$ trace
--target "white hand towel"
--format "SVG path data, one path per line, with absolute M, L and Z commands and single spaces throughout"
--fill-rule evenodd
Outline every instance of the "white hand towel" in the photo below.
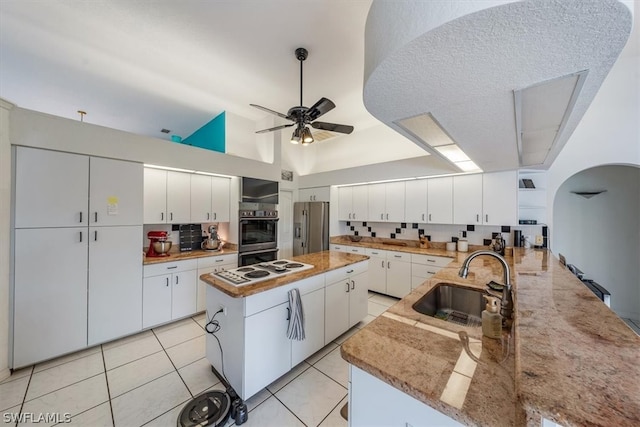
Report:
M 301 341 L 305 339 L 304 322 L 304 313 L 299 291 L 296 287 L 288 292 L 289 308 L 289 321 L 287 335 L 289 339 Z

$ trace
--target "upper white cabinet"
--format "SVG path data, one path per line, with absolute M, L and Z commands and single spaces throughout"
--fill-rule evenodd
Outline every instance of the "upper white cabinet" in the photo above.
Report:
M 366 221 L 368 216 L 368 186 L 364 185 L 359 186 L 341 187 L 338 188 L 338 201 L 339 199 L 338 214 L 339 220 L 357 220 Z
M 143 166 L 139 163 L 95 157 L 90 157 L 90 167 L 89 218 L 89 226 L 140 225 L 143 221 Z
M 190 222 L 190 198 L 191 174 L 173 171 L 167 171 L 167 192 L 166 211 L 167 223 L 186 223 Z
M 45 227 L 68 227 L 87 226 L 89 220 L 88 216 L 89 174 L 89 160 L 88 156 L 24 147 L 17 147 L 16 151 L 15 186 L 15 228 Z
M 191 221 L 195 223 L 202 223 L 212 221 L 212 215 L 211 211 L 212 205 L 212 184 L 211 177 L 206 175 L 193 174 L 191 175 L 190 198 L 190 211 Z
M 316 187 L 312 188 L 299 189 L 299 201 L 330 201 L 330 187 Z
M 427 179 L 421 179 L 417 180 L 410 180 L 405 183 L 405 218 L 406 222 L 417 223 L 426 223 L 427 221 L 428 210 L 427 199 L 428 186 Z
M 368 186 L 368 216 L 367 220 L 372 221 L 395 222 L 400 222 L 404 221 L 405 215 L 405 182 L 393 182 L 389 183 L 373 184 Z
M 517 219 L 517 198 L 518 184 L 517 171 L 507 171 L 503 172 L 499 172 L 483 174 L 483 199 L 482 203 L 483 209 L 483 224 L 488 225 L 513 225 L 518 224 Z
M 446 224 L 452 224 L 453 220 L 453 177 L 439 177 L 428 179 L 428 211 L 427 222 L 429 223 Z
M 217 177 L 211 177 L 212 183 L 212 220 L 218 222 L 230 222 L 230 184 L 231 180 L 229 178 Z
M 472 175 L 462 175 L 453 177 L 453 211 L 454 215 L 453 220 L 454 224 L 464 224 L 477 225 L 482 224 L 483 218 L 483 174 L 474 174 Z
M 149 168 L 144 168 L 144 223 L 154 224 L 165 223 L 190 223 L 191 196 L 191 174 L 180 172 Z

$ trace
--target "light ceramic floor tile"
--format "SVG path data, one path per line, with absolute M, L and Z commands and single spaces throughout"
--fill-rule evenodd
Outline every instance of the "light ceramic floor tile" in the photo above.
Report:
M 281 401 L 306 425 L 310 425 L 317 426 L 334 408 L 347 394 L 347 389 L 327 377 L 314 368 L 310 368 L 274 395 Z
M 107 389 L 105 374 L 100 374 L 80 382 L 74 384 L 25 403 L 22 412 L 36 414 L 56 413 L 61 417 L 68 413 L 71 417 L 109 401 Z M 45 423 L 33 423 L 39 426 L 45 425 Z
M 385 306 L 374 302 L 370 298 L 368 301 L 368 314 L 372 316 L 376 317 L 383 313 L 383 312 L 387 310 L 388 307 Z
M 180 404 L 144 425 L 146 427 L 176 427 L 178 417 L 183 408 L 188 401 L 182 402 Z
M 179 369 L 178 372 L 187 386 L 192 395 L 196 395 L 212 387 L 220 382 L 216 376 L 213 373 L 211 369 L 211 365 L 206 357 L 194 362 Z
M 348 427 L 348 421 L 343 418 L 340 413 L 341 409 L 348 400 L 347 398 L 344 398 L 331 412 L 322 422 L 319 427 Z
M 165 351 L 161 351 L 145 357 L 111 370 L 107 371 L 107 376 L 110 394 L 112 399 L 137 387 L 154 380 L 175 370 Z
M 104 350 L 104 357 L 106 369 L 110 370 L 122 365 L 163 350 L 162 347 L 156 337 L 152 333 L 139 339 L 133 340 L 130 341 L 118 346 Z
M 156 336 L 164 348 L 167 349 L 186 341 L 204 335 L 205 332 L 201 326 L 191 319 L 190 322 L 161 332 L 156 332 Z
M 85 350 L 80 351 L 67 355 L 54 359 L 35 365 L 34 373 L 53 367 L 94 354 L 101 352 L 101 347 L 98 345 Z
M 133 335 L 103 344 L 102 345 L 103 351 L 104 351 L 123 345 L 128 344 L 132 342 L 153 336 L 153 332 L 151 330 L 147 330 L 134 335 Z
M 328 354 L 334 349 L 339 346 L 335 342 L 330 342 L 324 347 L 320 350 L 311 356 L 306 360 L 306 362 L 312 365 L 316 363 L 322 358 Z
M 0 416 L 2 416 L 3 423 L 3 427 L 14 426 L 18 425 L 17 424 L 18 417 L 20 413 L 21 404 L 16 406 L 0 411 Z
M 352 327 L 351 329 L 346 332 L 335 339 L 334 342 L 340 345 L 346 341 L 349 338 L 360 330 L 360 329 L 356 327 Z
M 349 364 L 340 356 L 340 348 L 337 348 L 320 360 L 314 367 L 334 380 L 342 385 L 346 388 L 348 388 L 349 376 Z
M 269 385 L 268 384 L 267 388 L 271 393 L 275 393 L 281 389 L 309 368 L 311 367 L 307 362 L 302 362 L 296 366 L 291 370 L 287 373 L 282 376 Z
M 365 318 L 357 324 L 355 326 L 358 328 L 362 328 L 367 325 L 376 318 L 374 317 L 376 316 L 368 315 Z
M 205 357 L 205 347 L 206 343 L 205 336 L 201 336 L 177 345 L 166 350 L 167 353 L 177 369 L 178 369 L 204 357 Z
M 273 395 L 265 388 L 260 391 L 244 402 L 247 406 L 248 411 L 250 412 L 267 399 Z
M 100 427 L 113 427 L 112 417 L 110 403 L 106 402 L 98 406 L 72 417 L 70 423 L 61 423 L 60 426 L 65 425 L 83 426 Z
M 28 401 L 75 383 L 104 372 L 103 358 L 101 353 L 95 353 L 33 374 L 28 388 L 26 400 Z
M 382 305 L 389 307 L 393 305 L 399 301 L 399 299 L 397 298 L 392 297 L 384 295 L 377 294 L 369 298 L 369 301 Z
M 197 322 L 206 320 L 206 313 L 204 312 L 191 317 L 193 318 L 192 319 Z
M 33 370 L 33 366 L 30 366 L 16 370 L 13 371 L 10 376 L 1 381 L 0 380 L 0 384 L 1 384 L 25 377 L 25 376 L 29 376 L 31 375 Z
M 280 402 L 276 398 L 272 396 L 252 411 L 250 413 L 247 422 L 242 426 L 249 427 L 304 427 L 304 424 L 290 411 Z
M 12 381 L 0 384 L 0 410 L 4 410 L 12 407 L 16 405 L 22 404 L 29 384 L 29 376 L 25 376 L 20 378 L 19 378 Z
M 186 387 L 176 372 L 172 372 L 151 382 L 139 387 L 112 400 L 112 406 L 115 426 L 139 426 L 155 418 L 182 403 L 192 398 Z

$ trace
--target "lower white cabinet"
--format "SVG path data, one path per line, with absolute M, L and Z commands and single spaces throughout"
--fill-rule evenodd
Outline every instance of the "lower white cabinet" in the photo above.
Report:
M 197 259 L 190 260 L 152 264 L 144 266 L 143 292 L 142 303 L 142 328 L 147 328 L 196 313 L 197 283 Z
M 137 332 L 142 330 L 142 253 L 140 249 L 140 241 L 143 233 L 142 226 L 118 226 L 114 227 L 89 227 L 89 246 L 88 325 L 88 345 L 90 346 Z
M 305 324 L 305 340 L 299 341 L 291 341 L 291 367 L 299 364 L 324 346 L 324 328 L 325 312 L 324 308 L 325 298 L 325 289 L 319 289 L 301 296 L 301 299 L 304 310 Z
M 454 427 L 463 426 L 463 424 L 395 388 L 370 374 L 350 364 L 349 405 L 349 426 L 356 427 L 384 426 L 391 427 L 418 427 L 425 426 Z
M 235 254 L 227 254 L 229 255 L 224 255 L 201 258 L 198 258 L 197 263 L 198 268 L 197 273 L 198 278 L 205 274 L 215 273 L 229 269 L 236 268 L 238 264 L 237 255 Z M 196 311 L 201 312 L 206 310 L 206 288 L 208 284 L 199 279 L 197 279 L 197 286 Z
M 87 273 L 88 253 L 86 240 L 88 236 L 86 227 L 67 228 L 15 229 L 15 256 L 14 273 L 15 277 L 14 298 L 13 339 L 13 368 L 25 366 L 87 347 Z
M 402 252 L 373 249 L 366 248 L 366 254 L 371 257 L 370 268 L 369 290 L 400 298 L 406 296 L 411 290 L 411 254 Z
M 453 259 L 451 258 L 431 255 L 415 254 L 411 254 L 411 289 L 414 289 L 419 286 L 439 271 L 443 267 L 450 263 Z
M 366 252 L 366 248 L 364 247 L 351 246 L 347 245 L 332 244 L 331 246 L 330 244 L 330 250 L 347 253 L 361 254 L 365 254 Z
M 324 344 L 327 344 L 364 318 L 367 314 L 368 280 L 368 262 L 362 262 L 354 265 L 331 271 L 326 273 L 325 314 L 325 335 Z

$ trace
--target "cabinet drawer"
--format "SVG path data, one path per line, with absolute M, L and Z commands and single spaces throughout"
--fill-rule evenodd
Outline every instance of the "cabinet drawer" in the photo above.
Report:
M 411 262 L 417 264 L 429 265 L 441 267 L 445 266 L 450 263 L 453 259 L 448 257 L 444 257 L 429 255 L 411 254 Z
M 424 278 L 428 278 L 432 276 L 438 272 L 442 267 L 440 267 L 429 265 L 416 264 L 412 264 L 412 276 L 415 276 Z
M 367 249 L 363 247 L 345 246 L 344 247 L 344 251 L 348 253 L 363 254 L 365 254 L 365 249 Z
M 259 312 L 270 308 L 288 301 L 288 292 L 297 286 L 302 296 L 319 289 L 323 288 L 325 284 L 324 275 L 320 274 L 271 290 L 250 296 L 245 298 L 245 318 Z
M 345 252 L 346 250 L 346 246 L 342 245 L 333 244 L 331 245 L 330 246 L 330 250 L 335 251 L 341 252 Z
M 340 281 L 361 273 L 367 271 L 368 267 L 368 261 L 364 261 L 358 263 L 327 272 L 325 281 L 327 285 Z
M 229 254 L 227 255 L 213 256 L 202 258 L 197 258 L 197 268 L 206 268 L 219 266 L 225 264 L 237 264 L 237 254 Z
M 377 249 L 366 248 L 365 253 L 367 255 L 371 257 L 387 259 L 386 258 L 389 251 Z
M 387 260 L 403 261 L 407 262 L 411 262 L 411 255 L 413 254 L 403 252 L 389 251 L 388 251 L 386 256 Z
M 177 261 L 146 265 L 144 267 L 144 277 L 148 277 L 171 273 L 181 272 L 182 271 L 195 270 L 199 267 L 196 259 L 191 260 Z

